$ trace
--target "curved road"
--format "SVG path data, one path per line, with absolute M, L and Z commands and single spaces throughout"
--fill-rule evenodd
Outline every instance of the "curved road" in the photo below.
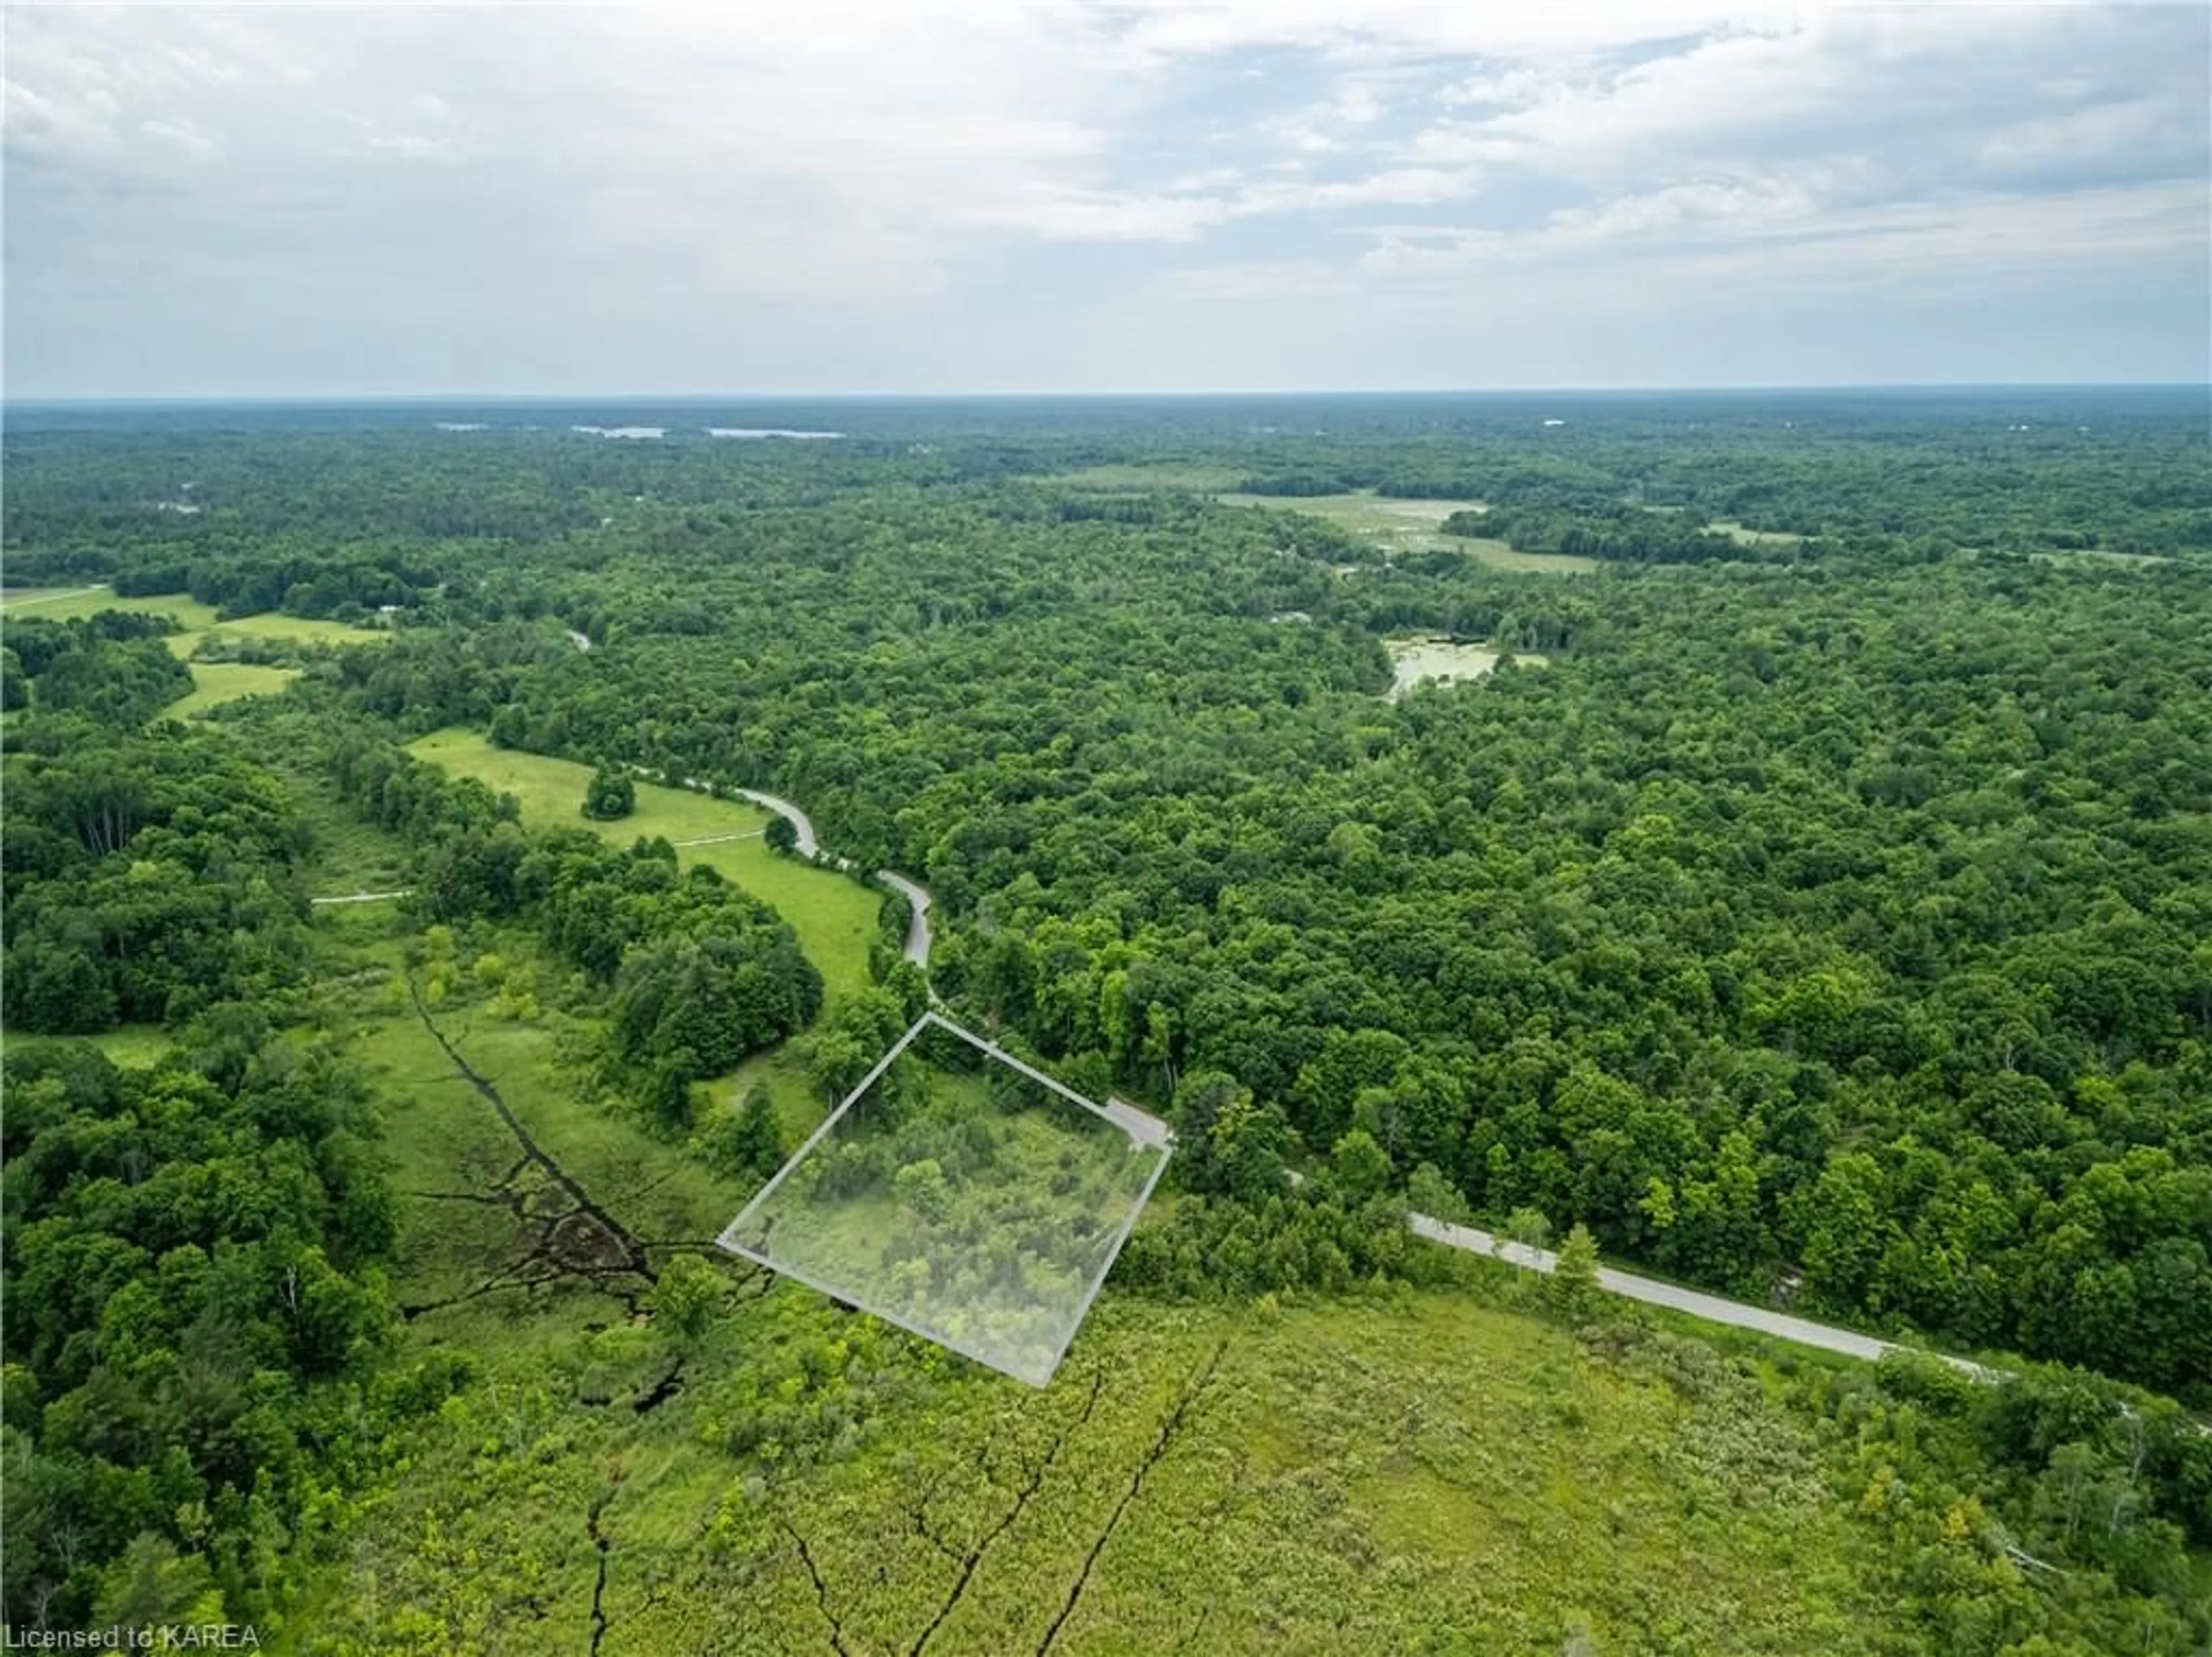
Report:
M 1870 1362 L 1896 1349 L 1934 1355 L 1980 1381 L 1997 1381 L 2001 1373 L 1964 1359 L 1909 1347 L 1850 1330 L 1828 1325 L 1608 1267 L 1599 1268 L 1599 1286 L 1625 1298 L 1669 1308 L 1702 1319 Z M 1449 1247 L 1481 1254 L 1537 1273 L 1550 1273 L 1557 1264 L 1556 1252 L 1516 1243 L 1475 1228 L 1462 1226 L 1416 1212 L 1407 1215 L 1407 1227 L 1415 1234 Z M 913 910 L 904 956 L 926 970 L 933 937 L 929 918 L 931 895 L 921 885 L 891 870 L 877 870 L 872 878 L 907 897 Z M 823 854 L 809 816 L 793 801 L 758 790 L 736 788 L 727 791 L 777 813 L 793 825 L 800 856 L 849 872 L 856 867 L 850 860 Z M 683 778 L 681 787 L 713 795 L 718 791 L 700 779 Z
M 823 852 L 811 820 L 804 809 L 787 799 L 757 789 L 738 787 L 721 791 L 702 778 L 689 777 L 672 779 L 660 775 L 656 780 L 711 795 L 726 793 L 768 809 L 790 823 L 795 833 L 795 850 L 804 858 L 848 873 L 858 867 L 852 860 Z M 908 877 L 889 869 L 874 870 L 872 879 L 905 897 L 910 907 L 910 918 L 902 958 L 926 971 L 934 939 L 930 917 L 933 898 L 927 889 Z

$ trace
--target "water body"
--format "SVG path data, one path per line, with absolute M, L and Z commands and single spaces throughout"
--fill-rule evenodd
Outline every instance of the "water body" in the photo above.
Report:
M 1387 640 L 1386 646 L 1394 663 L 1394 682 L 1387 695 L 1389 701 L 1399 700 L 1417 684 L 1426 680 L 1463 681 L 1483 678 L 1492 670 L 1503 652 L 1489 645 L 1455 643 L 1446 637 L 1433 636 Z
M 571 431 L 611 438 L 635 439 L 659 439 L 665 436 L 667 428 L 658 426 L 628 426 L 612 427 L 578 424 L 570 427 Z
M 705 430 L 710 437 L 732 439 L 842 440 L 848 435 L 840 431 L 771 428 L 708 427 Z
M 464 432 L 480 431 L 487 429 L 487 423 L 481 422 L 461 422 L 441 421 L 434 423 L 437 429 L 451 432 Z

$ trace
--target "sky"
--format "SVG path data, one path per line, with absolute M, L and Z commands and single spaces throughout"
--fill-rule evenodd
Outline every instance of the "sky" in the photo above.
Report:
M 671 4 L 52 5 L 11 0 L 4 10 L 4 391 L 9 397 L 1090 393 L 2175 381 L 2212 379 L 2212 8 L 2203 4 L 1764 4 L 1693 0 L 674 0 Z

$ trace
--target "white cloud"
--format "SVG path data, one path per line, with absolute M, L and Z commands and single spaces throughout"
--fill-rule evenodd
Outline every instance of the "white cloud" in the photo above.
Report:
M 1025 229 L 1050 241 L 1190 242 L 1207 228 L 1223 223 L 1232 215 L 1231 198 L 1218 195 L 1128 196 L 1061 189 L 1039 192 L 1032 200 L 995 207 L 981 216 L 981 222 Z
M 1875 277 L 1911 281 L 1960 275 L 1996 277 L 2054 265 L 2197 258 L 2212 243 L 2212 201 L 2199 184 L 2170 181 L 2052 194 L 1994 196 L 1962 203 L 1911 203 L 1837 212 L 1822 210 L 1809 194 L 1787 185 L 1679 187 L 1555 214 L 1540 228 L 1515 235 L 1475 227 L 1387 226 L 1372 230 L 1376 243 L 1357 261 L 1363 272 L 1388 278 L 1457 282 L 1476 273 L 1573 260 L 1583 268 L 1602 269 L 1583 256 L 1602 249 L 1622 293 L 1655 280 L 1686 288 L 1724 275 L 1784 287 L 1859 285 Z
M 1016 205 L 993 222 L 1003 222 L 1054 241 L 1152 241 L 1187 243 L 1211 228 L 1237 220 L 1368 206 L 1423 207 L 1463 198 L 1475 189 L 1480 174 L 1469 168 L 1395 168 L 1356 177 L 1326 180 L 1287 176 L 1212 193 L 1151 195 L 1056 191 Z
M 1132 42 L 1145 51 L 1174 56 L 1224 53 L 1251 47 L 1299 46 L 1352 58 L 1387 61 L 1412 54 L 1520 58 L 1616 51 L 1648 41 L 1679 39 L 1722 27 L 1773 21 L 1802 8 L 1724 0 L 1551 0 L 1541 5 L 1479 4 L 1456 0 L 1122 0 L 1119 10 L 1133 19 Z
M 1261 263 L 1189 268 L 1169 272 L 1160 279 L 1163 289 L 1176 299 L 1238 303 L 1342 298 L 1358 293 L 1358 284 L 1343 272 L 1312 262 Z
M 1111 271 L 1148 304 L 1248 298 L 1335 305 L 1355 293 L 1424 295 L 1457 281 L 1524 281 L 1532 307 L 1574 283 L 1679 280 L 1701 258 L 1735 271 L 1755 257 L 1775 284 L 1834 289 L 1846 272 L 1956 271 L 1979 249 L 2016 267 L 2185 253 L 2208 169 L 2207 14 L 2179 6 L 1845 6 L 1736 0 L 1559 0 L 1525 7 L 1420 0 L 824 0 L 789 6 L 674 0 L 651 7 L 15 7 L 5 11 L 9 310 L 60 338 L 88 337 L 128 306 L 183 319 L 341 310 L 404 331 L 422 316 L 476 314 L 550 336 L 585 314 L 611 330 L 641 306 L 667 321 L 817 316 L 825 333 L 1031 285 L 1034 272 Z
M 182 119 L 143 122 L 138 129 L 142 133 L 169 146 L 194 161 L 210 162 L 222 154 L 222 145 L 194 121 Z

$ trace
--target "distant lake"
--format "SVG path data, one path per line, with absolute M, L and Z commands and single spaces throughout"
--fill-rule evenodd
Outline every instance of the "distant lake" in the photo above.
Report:
M 748 439 L 842 440 L 848 435 L 841 431 L 765 428 L 708 427 L 708 436 L 717 438 Z
M 667 428 L 658 426 L 633 426 L 607 427 L 579 424 L 569 427 L 572 431 L 611 438 L 643 439 L 659 439 L 665 436 Z

